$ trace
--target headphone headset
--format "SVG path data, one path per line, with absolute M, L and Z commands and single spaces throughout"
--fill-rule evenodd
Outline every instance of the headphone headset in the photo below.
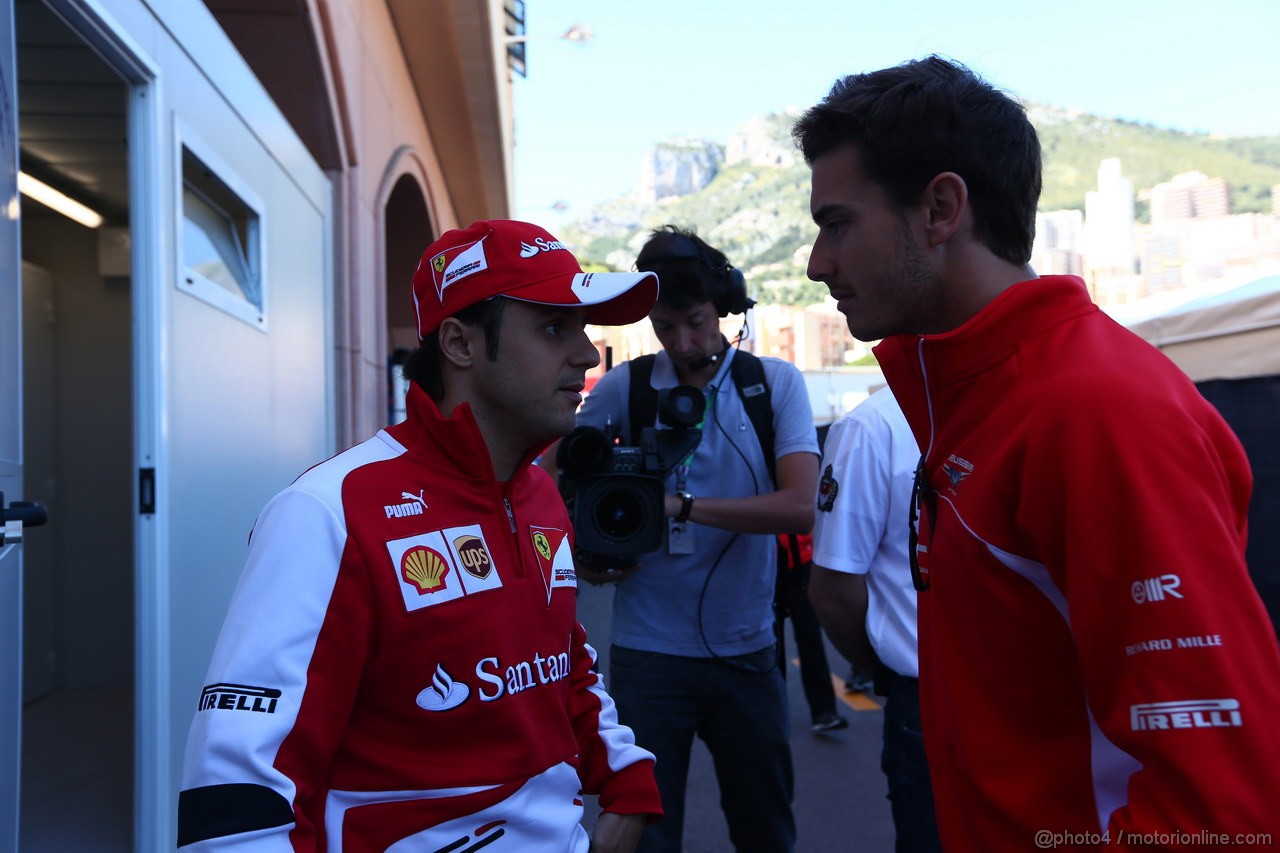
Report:
M 636 268 L 643 271 L 655 264 L 666 260 L 697 259 L 724 283 L 723 291 L 712 300 L 720 318 L 733 314 L 745 314 L 756 302 L 747 296 L 745 280 L 743 273 L 727 261 L 718 264 L 701 243 L 681 234 L 671 233 L 669 243 L 664 251 L 650 253 L 643 249 L 636 261 Z

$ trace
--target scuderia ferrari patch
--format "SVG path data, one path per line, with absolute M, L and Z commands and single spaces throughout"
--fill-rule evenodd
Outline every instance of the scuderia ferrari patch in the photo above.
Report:
M 535 554 L 537 558 L 546 589 L 549 604 L 552 592 L 557 587 L 576 588 L 576 574 L 571 550 L 566 531 L 560 529 L 530 526 L 529 529 Z
M 443 301 L 445 290 L 462 279 L 488 269 L 487 258 L 484 249 L 484 237 L 476 241 L 449 248 L 432 258 L 431 265 L 438 298 Z
M 448 528 L 421 535 L 386 542 L 391 561 L 407 611 L 414 611 L 489 590 L 503 587 L 501 577 L 493 563 L 491 555 L 479 524 Z

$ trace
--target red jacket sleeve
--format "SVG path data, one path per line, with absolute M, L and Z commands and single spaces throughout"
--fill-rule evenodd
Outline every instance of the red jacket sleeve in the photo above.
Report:
M 597 654 L 586 642 L 586 636 L 581 624 L 576 624 L 572 638 L 570 711 L 575 734 L 579 745 L 580 775 L 585 793 L 599 795 L 602 811 L 624 814 L 647 814 L 655 821 L 663 812 L 653 772 L 654 759 L 653 754 L 636 745 L 631 729 L 619 722 L 613 701 L 605 691 L 601 677 L 593 669 Z
M 1249 577 L 1244 558 L 1246 515 L 1251 485 L 1247 460 L 1238 441 L 1214 410 L 1189 394 L 1179 397 L 1163 387 L 1145 395 L 1128 387 L 1094 402 L 1027 431 L 1039 435 L 1024 461 L 1022 493 L 1036 498 L 1024 502 L 1018 523 L 1066 596 L 1090 714 L 1105 736 L 1136 762 L 1122 806 L 1111 814 L 1109 829 L 1114 846 L 1155 850 L 1146 834 L 1137 844 L 1128 833 L 1163 833 L 1176 846 L 1177 833 L 1280 833 L 1275 802 L 1280 780 L 1280 656 L 1271 624 Z

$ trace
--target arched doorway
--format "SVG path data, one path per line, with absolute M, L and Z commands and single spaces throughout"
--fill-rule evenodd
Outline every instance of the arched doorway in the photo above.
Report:
M 388 352 L 388 422 L 394 423 L 403 420 L 404 383 L 398 365 L 418 344 L 415 315 L 412 298 L 412 278 L 422 254 L 435 237 L 423 193 L 413 175 L 404 174 L 395 183 L 384 208 L 385 240 L 384 272 L 385 276 L 385 303 Z

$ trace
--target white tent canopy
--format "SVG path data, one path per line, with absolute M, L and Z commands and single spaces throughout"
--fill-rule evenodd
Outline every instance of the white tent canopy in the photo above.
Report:
M 1233 379 L 1280 374 L 1280 275 L 1272 275 L 1175 304 L 1154 315 L 1141 310 L 1142 302 L 1123 312 L 1117 310 L 1113 316 L 1131 330 L 1161 350 L 1196 382 L 1214 379 Z

